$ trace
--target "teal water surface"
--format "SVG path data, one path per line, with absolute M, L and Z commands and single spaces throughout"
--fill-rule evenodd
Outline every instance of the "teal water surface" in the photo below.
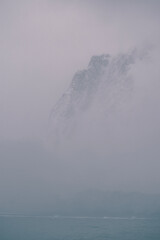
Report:
M 160 219 L 126 218 L 105 218 L 73 217 L 42 217 L 11 216 L 0 216 L 0 240 L 85 240 L 149 240 L 160 240 Z

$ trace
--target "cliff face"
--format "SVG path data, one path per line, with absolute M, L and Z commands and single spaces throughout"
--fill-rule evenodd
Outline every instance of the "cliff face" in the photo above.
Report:
M 65 138 L 72 137 L 76 134 L 78 135 L 77 131 L 82 130 L 82 125 L 84 126 L 87 122 L 90 122 L 88 126 L 86 125 L 86 129 L 90 128 L 90 127 L 96 120 L 98 125 L 101 125 L 102 119 L 105 124 L 106 119 L 109 114 L 117 109 L 126 101 L 128 101 L 128 97 L 132 92 L 133 87 L 133 83 L 132 79 L 130 75 L 130 70 L 132 67 L 141 57 L 135 50 L 131 52 L 126 54 L 121 54 L 117 56 L 113 57 L 107 55 L 93 56 L 90 61 L 87 68 L 83 70 L 77 72 L 74 76 L 69 87 L 59 100 L 52 110 L 50 115 L 49 124 L 49 137 L 54 143 L 58 143 L 65 140 Z

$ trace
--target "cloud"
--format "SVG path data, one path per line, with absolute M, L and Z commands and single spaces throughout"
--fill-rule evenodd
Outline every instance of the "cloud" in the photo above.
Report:
M 77 158 L 70 158 L 66 163 L 64 157 L 59 163 L 57 173 L 60 185 L 66 184 L 70 187 L 81 186 L 85 187 L 93 185 L 99 187 L 120 189 L 137 189 L 147 191 L 159 189 L 159 152 L 158 148 L 159 136 L 159 95 L 159 58 L 160 54 L 159 48 L 160 32 L 159 28 L 160 18 L 159 13 L 160 5 L 159 1 L 103 1 L 99 0 L 71 1 L 11 1 L 0 1 L 0 88 L 0 140 L 9 139 L 42 139 L 45 135 L 50 112 L 53 106 L 68 87 L 75 72 L 86 67 L 91 56 L 106 53 L 114 55 L 120 52 L 125 53 L 130 49 L 149 44 L 153 45 L 150 56 L 146 62 L 138 62 L 132 68 L 130 73 L 134 79 L 135 89 L 130 107 L 126 107 L 129 115 L 119 114 L 109 121 L 111 127 L 108 131 L 111 137 L 110 142 L 104 138 L 110 148 L 110 153 L 106 153 L 105 142 L 92 138 L 91 148 L 96 145 L 98 146 L 95 152 L 87 152 L 77 157 L 78 151 L 75 153 Z M 50 164 L 45 167 L 51 169 Z M 93 116 L 91 111 L 89 119 Z M 52 178 L 50 183 L 55 182 Z M 114 154 L 109 154 L 114 150 Z
M 138 44 L 142 44 L 149 41 L 154 42 L 158 41 L 159 37 L 159 13 L 158 15 L 159 3 L 156 1 L 148 1 L 147 3 L 143 1 L 131 3 L 124 1 L 87 1 L 15 1 L 14 3 L 10 1 L 1 1 L 1 42 L 0 46 L 1 52 L 0 62 L 1 74 L 1 101 L 2 105 L 1 112 L 1 126 L 2 138 L 28 138 L 39 137 L 43 134 L 49 112 L 54 104 L 66 88 L 71 80 L 73 75 L 77 70 L 85 67 L 91 56 L 106 53 L 114 54 L 121 51 L 122 52 Z

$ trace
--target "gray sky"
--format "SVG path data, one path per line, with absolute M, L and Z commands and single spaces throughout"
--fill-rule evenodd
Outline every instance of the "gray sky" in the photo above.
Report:
M 0 158 L 1 162 L 0 173 L 0 191 L 4 197 L 0 200 L 12 208 L 15 202 L 19 208 L 18 200 L 23 202 L 28 196 L 31 201 L 43 201 L 47 196 L 50 203 L 53 192 L 60 191 L 79 190 L 91 187 L 114 190 L 154 192 L 160 193 L 159 161 L 160 157 L 159 149 L 160 135 L 159 123 L 160 119 L 160 81 L 160 44 L 160 1 L 156 0 L 131 1 L 75 0 L 54 1 L 48 0 L 18 1 L 0 0 L 0 143 L 7 139 L 6 144 L 0 144 Z M 103 128 L 99 127 L 94 131 L 86 131 L 87 127 L 82 130 L 82 142 L 86 147 L 86 152 L 81 150 L 78 144 L 71 147 L 71 156 L 58 158 L 46 154 L 46 150 L 40 145 L 33 145 L 28 142 L 32 140 L 41 140 L 46 134 L 48 119 L 51 110 L 54 105 L 68 87 L 76 71 L 87 67 L 89 61 L 92 56 L 107 53 L 115 55 L 120 52 L 125 53 L 136 47 L 140 49 L 152 45 L 149 56 L 146 60 L 133 65 L 130 73 L 134 80 L 134 94 L 132 103 L 123 114 L 116 113 L 114 117 L 107 120 L 109 137 L 103 136 Z M 96 113 L 93 111 L 87 118 L 95 120 Z M 86 141 L 90 142 L 94 151 L 90 151 Z
M 154 45 L 158 43 L 160 34 L 159 27 L 160 19 L 159 15 L 160 5 L 159 1 L 94 1 L 89 0 L 83 1 L 40 1 L 36 0 L 32 1 L 1 1 L 0 2 L 0 114 L 0 139 L 27 139 L 40 138 L 44 136 L 48 117 L 51 109 L 61 95 L 68 86 L 75 72 L 86 67 L 91 56 L 106 53 L 115 54 L 118 52 L 124 52 L 133 47 L 150 43 Z

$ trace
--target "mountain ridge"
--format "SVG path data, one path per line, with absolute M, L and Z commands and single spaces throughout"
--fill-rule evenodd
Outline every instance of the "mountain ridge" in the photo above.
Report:
M 74 74 L 73 78 L 68 88 L 52 109 L 49 119 L 48 136 L 53 140 L 54 144 L 59 143 L 65 139 L 65 138 L 72 137 L 77 130 L 81 124 L 81 118 L 85 117 L 86 113 L 89 112 L 97 111 L 96 115 L 104 114 L 105 117 L 116 108 L 125 102 L 128 97 L 132 92 L 133 88 L 133 80 L 130 74 L 130 70 L 135 63 L 145 58 L 146 53 L 142 52 L 142 53 L 135 49 L 125 54 L 119 54 L 115 56 L 111 56 L 108 54 L 104 54 L 97 56 L 92 56 L 86 69 L 78 71 Z

